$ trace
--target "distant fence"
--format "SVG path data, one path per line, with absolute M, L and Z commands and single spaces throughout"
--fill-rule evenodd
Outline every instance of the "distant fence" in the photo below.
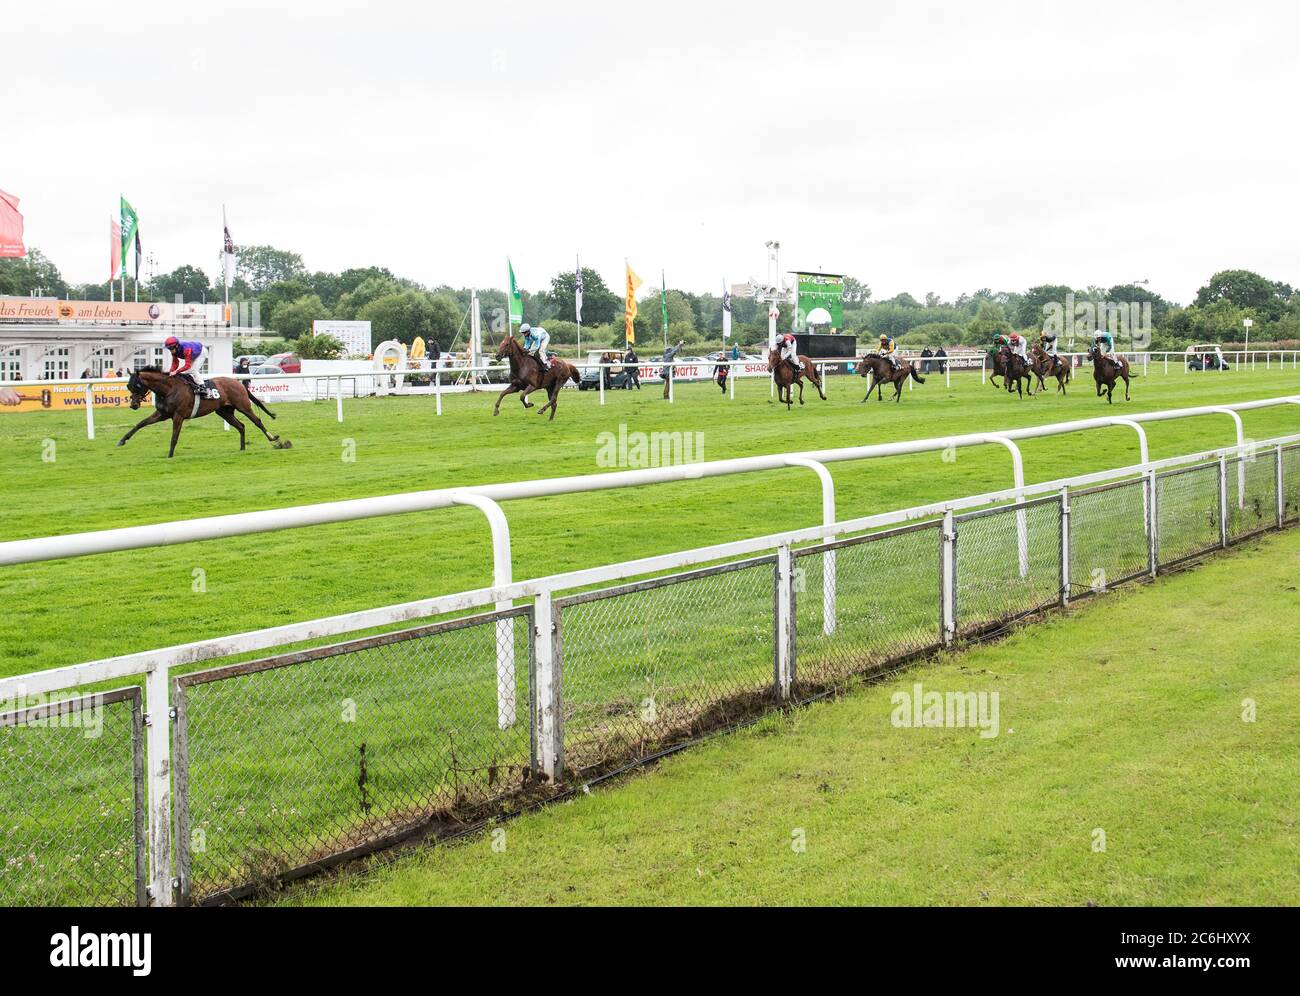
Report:
M 492 813 L 506 812 L 609 769 L 890 666 L 1008 625 L 1028 614 L 1099 593 L 1300 519 L 1300 443 L 1289 437 L 707 548 L 431 599 L 0 681 L 0 697 L 43 696 L 89 682 L 129 682 L 124 689 L 0 715 L 1 905 L 220 902 L 410 837 L 443 832 Z M 302 651 L 173 675 L 186 664 L 393 623 L 486 608 L 490 610 Z M 99 707 L 99 735 L 88 738 L 79 716 Z M 139 674 L 149 690 L 149 713 L 141 718 Z

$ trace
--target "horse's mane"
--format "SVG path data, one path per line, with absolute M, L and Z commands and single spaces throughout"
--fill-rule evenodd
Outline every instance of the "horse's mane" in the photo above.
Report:
M 132 372 L 139 373 L 149 372 L 152 373 L 161 373 L 163 369 L 158 365 L 147 365 L 136 369 L 136 370 Z

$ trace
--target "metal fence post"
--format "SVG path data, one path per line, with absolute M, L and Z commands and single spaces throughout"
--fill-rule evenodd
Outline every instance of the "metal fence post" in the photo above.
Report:
M 1276 528 L 1282 528 L 1285 517 L 1285 502 L 1283 460 L 1284 453 L 1282 444 L 1278 443 L 1276 450 L 1275 484 L 1276 488 Z
M 341 423 L 344 421 L 342 392 L 341 385 L 342 378 L 341 376 L 336 379 L 335 389 L 336 389 L 337 422 Z
M 953 512 L 949 509 L 944 512 L 941 529 L 940 556 L 940 638 L 944 646 L 951 646 L 956 633 L 956 533 Z
M 171 763 L 170 758 L 171 736 L 171 718 L 169 708 L 169 679 L 167 666 L 158 665 L 148 672 L 146 679 L 146 693 L 148 812 L 148 825 L 150 864 L 150 894 L 154 906 L 170 906 L 174 903 L 171 843 Z
M 597 364 L 599 400 L 600 407 L 606 404 L 605 398 L 605 379 L 606 369 L 603 364 Z
M 435 415 L 442 416 L 442 399 L 440 369 L 435 367 L 434 383 L 435 389 L 435 404 L 436 410 Z
M 1225 456 L 1221 456 L 1218 461 L 1219 471 L 1220 535 L 1220 545 L 1226 548 L 1228 544 L 1228 516 L 1227 493 L 1227 461 Z
M 93 407 L 93 384 L 87 383 L 84 390 L 87 419 L 87 440 L 94 440 L 95 434 Z
M 1060 493 L 1060 538 L 1061 584 L 1060 603 L 1063 608 L 1068 605 L 1071 582 L 1070 561 L 1070 515 L 1069 492 L 1068 487 L 1062 487 Z
M 795 664 L 794 653 L 795 628 L 794 611 L 794 583 L 793 560 L 790 546 L 782 544 L 778 549 L 775 570 L 776 600 L 776 641 L 775 678 L 777 697 L 784 700 L 789 698 L 794 679 Z
M 563 736 L 561 706 L 562 642 L 558 620 L 554 618 L 552 596 L 549 591 L 542 591 L 536 598 L 534 605 L 535 645 L 537 680 L 537 709 L 532 719 L 541 772 L 546 781 L 556 782 L 563 769 Z
M 1158 574 L 1159 549 L 1159 527 L 1157 513 L 1157 475 L 1155 470 L 1147 471 L 1145 486 L 1146 490 L 1145 507 L 1147 509 L 1149 557 L 1149 574 L 1153 580 Z

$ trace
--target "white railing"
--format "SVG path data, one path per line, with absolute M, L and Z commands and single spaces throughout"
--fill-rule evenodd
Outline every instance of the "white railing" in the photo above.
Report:
M 745 458 L 762 464 L 735 468 L 740 461 L 719 461 L 734 473 L 780 466 L 798 466 L 816 470 L 823 481 L 823 525 L 516 582 L 510 579 L 509 540 L 504 514 L 493 498 L 524 497 L 519 485 L 497 485 L 306 507 L 309 511 L 293 508 L 223 517 L 183 524 L 185 532 L 166 525 L 150 544 L 133 529 L 84 534 L 70 545 L 61 537 L 0 544 L 0 563 L 11 564 L 50 559 L 40 544 L 59 544 L 57 556 L 71 556 L 253 532 L 362 517 L 359 506 L 374 502 L 363 515 L 382 515 L 435 507 L 428 495 L 446 494 L 450 503 L 472 505 L 483 510 L 491 525 L 497 559 L 491 587 L 183 644 L 0 680 L 0 700 L 17 700 L 71 690 L 86 684 L 144 676 L 149 721 L 147 730 L 148 828 L 153 903 L 166 906 L 172 902 L 171 800 L 170 795 L 169 678 L 173 667 L 492 605 L 509 607 L 516 598 L 533 598 L 539 627 L 549 617 L 552 598 L 559 592 L 775 550 L 788 560 L 792 546 L 940 516 L 948 522 L 962 510 L 1060 493 L 1064 489 L 1146 475 L 1153 495 L 1156 472 L 1217 459 L 1222 469 L 1228 458 L 1255 454 L 1260 447 L 1278 447 L 1278 521 L 1282 522 L 1281 447 L 1300 439 L 1297 434 L 1255 444 L 1241 444 L 1027 486 L 1020 479 L 1013 488 L 837 522 L 823 460 L 854 459 L 849 450 Z M 823 631 L 834 632 L 833 571 L 826 571 L 823 585 L 832 592 L 823 605 Z M 514 667 L 513 656 L 497 657 L 499 686 Z M 506 712 L 498 705 L 498 723 L 504 727 L 517 721 L 512 708 Z M 544 754 L 539 761 L 544 775 L 555 777 L 554 758 Z M 985 443 L 986 437 L 952 437 L 944 445 Z M 545 487 L 557 482 L 541 481 L 528 494 L 566 493 Z M 623 478 L 624 473 L 562 480 L 595 483 L 603 478 Z M 191 528 L 202 523 L 207 531 L 197 534 Z M 232 529 L 216 528 L 222 521 Z

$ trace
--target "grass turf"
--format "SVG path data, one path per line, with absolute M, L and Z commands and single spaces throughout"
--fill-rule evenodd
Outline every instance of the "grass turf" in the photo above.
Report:
M 839 699 L 765 719 L 745 731 L 719 737 L 629 778 L 505 823 L 495 831 L 420 852 L 373 871 L 290 891 L 281 902 L 316 904 L 823 904 L 827 903 L 1289 905 L 1300 892 L 1300 778 L 1300 681 L 1289 649 L 1299 608 L 1300 530 L 1260 538 L 1197 569 L 1124 589 L 1014 633 L 1008 640 L 957 653 Z M 999 692 L 999 735 L 985 740 L 973 729 L 902 729 L 891 726 L 892 696 L 919 681 L 927 690 Z M 1255 722 L 1243 721 L 1248 699 L 1256 711 Z
M 211 418 L 186 426 L 175 460 L 166 460 L 166 432 L 151 426 L 121 449 L 113 445 L 136 413 L 99 411 L 96 441 L 85 440 L 84 420 L 73 414 L 0 415 L 0 539 L 15 539 L 444 486 L 600 472 L 601 432 L 702 432 L 704 459 L 952 434 L 1110 414 L 1246 400 L 1300 392 L 1300 375 L 1290 370 L 1200 377 L 1153 368 L 1152 377 L 1134 382 L 1132 403 L 1109 406 L 1093 396 L 1089 379 L 1076 380 L 1069 396 L 1020 400 L 959 374 L 948 389 L 938 375 L 894 403 L 858 404 L 864 386 L 857 378 L 830 378 L 828 402 L 816 399 L 790 413 L 769 403 L 765 380 L 740 380 L 734 402 L 708 384 L 679 384 L 676 405 L 664 403 L 655 384 L 640 392 L 611 392 L 603 409 L 592 392 L 565 392 L 557 421 L 545 423 L 509 399 L 494 419 L 489 396 L 449 396 L 439 419 L 430 398 L 352 400 L 340 426 L 331 403 L 281 404 L 276 429 L 294 441 L 293 450 L 277 451 L 251 434 L 247 453 Z M 479 512 L 453 510 L 0 569 L 0 676 L 14 674 L 490 584 L 490 537 Z M 510 503 L 515 577 L 529 577 L 814 523 L 820 516 L 819 487 L 812 473 L 793 470 Z M 1008 455 L 998 447 L 961 450 L 953 463 L 933 454 L 832 466 L 840 516 L 865 514 L 1009 485 Z M 1117 428 L 1024 443 L 1027 479 L 1044 480 L 1137 460 L 1134 434 Z M 1150 425 L 1151 453 L 1156 458 L 1236 441 L 1226 416 Z M 1247 435 L 1259 438 L 1300 430 L 1300 408 L 1288 406 L 1244 414 Z

